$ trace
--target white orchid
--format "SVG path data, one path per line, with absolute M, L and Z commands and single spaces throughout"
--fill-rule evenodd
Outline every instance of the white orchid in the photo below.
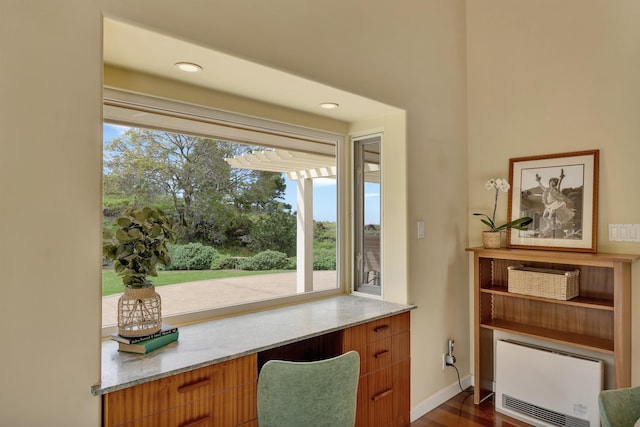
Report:
M 510 185 L 506 179 L 495 179 L 494 183 L 495 187 L 496 188 L 503 192 L 508 192 L 509 188 L 510 190 Z
M 526 228 L 533 220 L 529 217 L 525 217 L 514 220 L 500 226 L 495 226 L 495 217 L 497 206 L 499 191 L 508 192 L 511 187 L 508 181 L 502 178 L 490 178 L 485 184 L 485 188 L 488 190 L 495 190 L 494 207 L 492 217 L 479 213 L 474 213 L 473 215 L 486 217 L 481 219 L 481 222 L 490 227 L 490 231 L 501 231 L 510 228 L 514 228 L 520 230 L 526 230 Z

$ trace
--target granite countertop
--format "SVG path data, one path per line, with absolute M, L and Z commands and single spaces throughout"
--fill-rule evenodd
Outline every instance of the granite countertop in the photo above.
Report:
M 246 314 L 179 327 L 179 340 L 146 355 L 119 352 L 115 341 L 107 340 L 102 343 L 102 368 L 101 383 L 92 387 L 91 392 L 97 396 L 139 384 L 280 346 L 411 310 L 416 306 L 386 302 L 380 300 L 349 295 L 335 297 L 252 313 Z

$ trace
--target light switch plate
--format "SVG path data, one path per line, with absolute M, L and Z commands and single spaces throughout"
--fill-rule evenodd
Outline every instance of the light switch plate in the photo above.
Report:
M 640 224 L 609 224 L 608 233 L 609 241 L 626 242 L 640 242 Z

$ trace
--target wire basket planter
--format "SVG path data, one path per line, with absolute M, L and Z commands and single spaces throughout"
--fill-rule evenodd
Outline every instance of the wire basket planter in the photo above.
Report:
M 161 299 L 159 294 L 155 290 L 153 284 L 142 288 L 125 287 L 124 293 L 120 298 L 118 302 L 118 334 L 124 337 L 138 337 L 152 334 L 160 330 L 162 326 L 161 307 Z

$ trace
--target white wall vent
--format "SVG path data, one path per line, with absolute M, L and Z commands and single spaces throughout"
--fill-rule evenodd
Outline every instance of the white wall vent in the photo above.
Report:
M 603 362 L 599 360 L 510 340 L 498 340 L 496 360 L 496 410 L 500 412 L 533 425 L 543 427 L 596 427 L 600 425 L 599 409 L 597 399 L 603 385 Z

